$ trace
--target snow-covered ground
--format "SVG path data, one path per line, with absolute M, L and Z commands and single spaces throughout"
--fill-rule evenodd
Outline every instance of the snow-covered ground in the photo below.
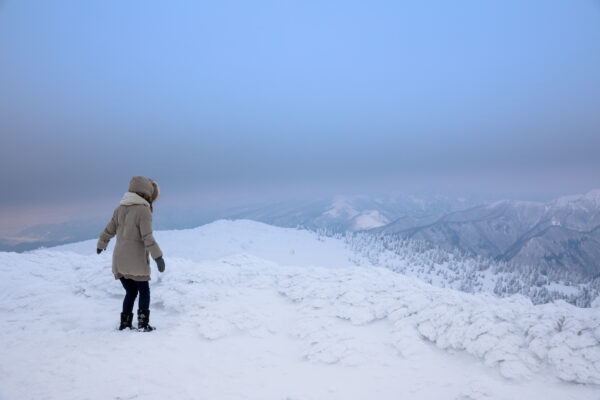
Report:
M 116 331 L 124 289 L 111 277 L 111 252 L 95 255 L 95 240 L 22 254 L 0 253 L 0 399 L 403 399 L 600 399 L 600 308 L 582 309 L 560 302 L 537 306 L 520 296 L 501 299 L 489 294 L 471 294 L 434 286 L 368 263 L 339 240 L 300 230 L 279 228 L 249 221 L 220 221 L 192 230 L 155 232 L 168 266 L 164 275 L 153 266 L 151 321 L 158 329 L 151 333 Z

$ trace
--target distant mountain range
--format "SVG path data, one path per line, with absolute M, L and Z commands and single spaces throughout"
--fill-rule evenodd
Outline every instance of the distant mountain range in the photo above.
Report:
M 14 237 L 4 238 L 0 237 L 0 251 L 8 251 L 19 252 L 31 250 L 43 247 L 50 247 L 91 238 L 97 236 L 106 223 L 103 219 L 92 219 L 88 220 L 78 220 L 61 223 L 51 224 L 41 224 L 28 227 L 22 230 Z
M 584 277 L 593 277 L 600 274 L 600 190 L 595 190 L 583 195 L 563 197 L 551 202 L 543 203 L 512 201 L 501 201 L 448 213 L 438 218 L 428 217 L 421 219 L 401 218 L 384 226 L 372 229 L 371 232 L 396 235 L 406 238 L 425 241 L 447 249 L 457 249 L 467 253 L 520 264 L 537 266 L 556 272 L 567 269 Z
M 428 218 L 432 220 L 450 212 L 463 209 L 478 204 L 473 199 L 438 196 L 389 195 L 383 196 L 350 195 L 340 196 L 312 201 L 287 201 L 256 207 L 251 207 L 230 211 L 225 217 L 236 219 L 236 218 L 251 219 L 274 225 L 286 227 L 301 227 L 313 230 L 327 230 L 333 232 L 358 231 L 367 230 L 384 226 L 401 218 L 408 218 L 414 221 L 421 221 Z

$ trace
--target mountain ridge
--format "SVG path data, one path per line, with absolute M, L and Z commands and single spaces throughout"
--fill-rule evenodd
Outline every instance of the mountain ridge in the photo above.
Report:
M 394 222 L 385 226 L 371 230 L 371 232 L 397 235 L 408 238 L 426 241 L 447 249 L 455 248 L 476 255 L 487 256 L 499 261 L 509 261 L 540 266 L 546 268 L 555 269 L 566 268 L 585 277 L 596 276 L 600 271 L 600 190 L 593 190 L 583 195 L 566 196 L 546 203 L 505 200 L 448 213 L 426 224 L 418 224 L 396 228 Z

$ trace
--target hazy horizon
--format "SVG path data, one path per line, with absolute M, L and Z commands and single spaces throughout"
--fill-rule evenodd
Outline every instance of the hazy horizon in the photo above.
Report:
M 564 195 L 583 193 L 600 187 L 600 1 L 412 2 L 260 2 L 180 3 L 110 1 L 97 3 L 62 0 L 47 3 L 8 0 L 0 3 L 0 126 L 3 142 L 0 148 L 0 237 L 29 226 L 109 216 L 134 174 L 156 178 L 163 191 L 156 210 L 231 207 L 295 198 L 308 199 L 339 194 L 437 194 L 494 199 L 548 200 Z

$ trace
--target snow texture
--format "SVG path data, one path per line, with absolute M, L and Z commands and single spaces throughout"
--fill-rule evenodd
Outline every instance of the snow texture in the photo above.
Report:
M 322 231 L 323 235 L 342 238 L 357 255 L 356 261 L 359 265 L 365 257 L 371 265 L 382 266 L 402 274 L 416 277 L 435 286 L 452 288 L 469 293 L 480 292 L 493 293 L 504 298 L 517 293 L 529 298 L 534 304 L 548 303 L 560 299 L 580 307 L 589 307 L 600 292 L 600 276 L 582 281 L 580 277 L 576 281 L 567 269 L 557 273 L 552 273 L 540 267 L 522 266 L 482 257 L 475 257 L 459 251 L 449 251 L 425 242 L 402 238 L 397 236 L 376 234 L 365 232 L 347 232 L 343 235 Z
M 470 294 L 431 285 L 360 260 L 341 240 L 322 237 L 307 231 L 273 227 L 249 221 L 221 221 L 192 230 L 155 233 L 167 260 L 167 271 L 160 275 L 153 269 L 151 322 L 159 328 L 150 334 L 116 330 L 123 290 L 110 273 L 111 252 L 96 256 L 94 241 L 21 254 L 0 252 L 0 323 L 2 327 L 0 354 L 0 399 L 137 399 L 192 398 L 231 399 L 393 399 L 409 397 L 419 399 L 509 399 L 542 396 L 548 399 L 597 399 L 600 386 L 600 315 L 597 301 L 591 309 L 577 308 L 562 301 L 536 306 L 522 296 L 499 298 L 489 294 Z

